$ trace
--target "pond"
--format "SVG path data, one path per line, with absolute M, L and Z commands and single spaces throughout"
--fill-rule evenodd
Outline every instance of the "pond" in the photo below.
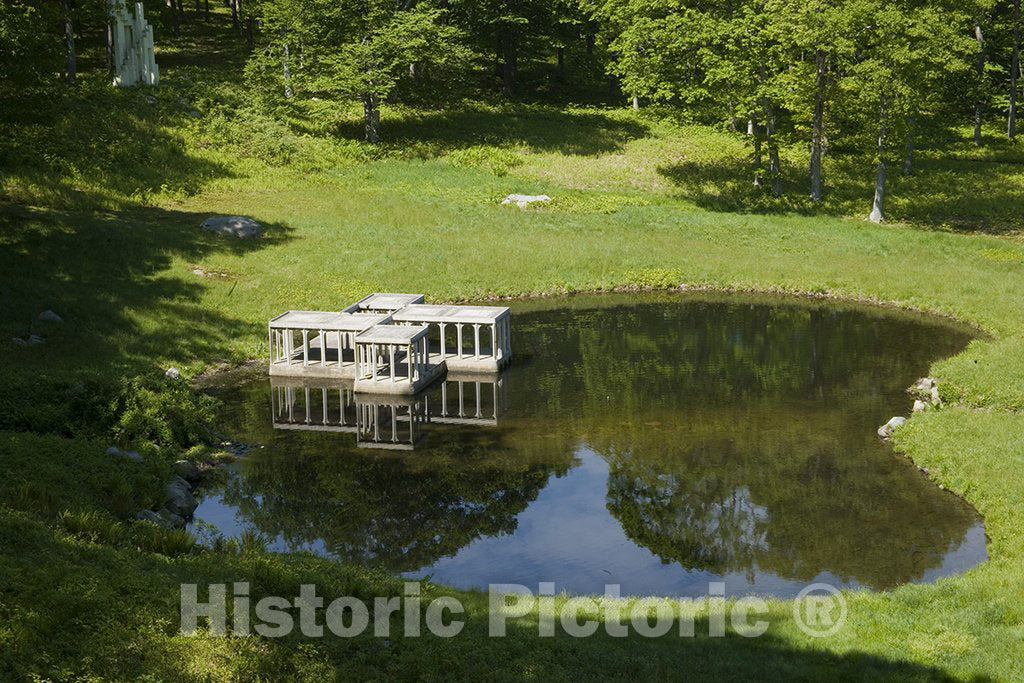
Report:
M 203 492 L 192 529 L 236 538 L 248 529 L 266 537 L 270 550 L 302 550 L 467 589 L 505 582 L 535 587 L 543 580 L 570 594 L 603 593 L 605 584 L 620 584 L 623 595 L 706 596 L 709 582 L 724 581 L 728 595 L 755 593 L 791 597 L 811 581 L 882 590 L 907 582 L 927 582 L 968 569 L 987 558 L 983 520 L 966 502 L 939 488 L 874 433 L 892 415 L 908 414 L 912 400 L 905 391 L 935 360 L 957 353 L 971 340 L 970 332 L 926 317 L 859 307 L 781 299 L 666 295 L 593 297 L 513 304 L 514 364 L 496 380 L 458 382 L 454 376 L 413 402 L 357 403 L 340 383 L 269 380 L 262 367 L 211 390 L 227 402 L 225 432 L 237 441 L 262 444 L 232 464 L 226 484 Z

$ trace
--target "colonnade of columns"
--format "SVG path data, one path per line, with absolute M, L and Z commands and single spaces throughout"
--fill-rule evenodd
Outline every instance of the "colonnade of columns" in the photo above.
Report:
M 509 319 L 507 317 L 490 324 L 454 322 L 438 322 L 440 337 L 440 353 L 443 358 L 454 354 L 457 358 L 474 357 L 484 357 L 481 341 L 481 327 L 489 328 L 491 345 L 490 350 L 491 357 L 498 358 L 507 358 L 511 352 Z M 455 326 L 456 345 L 451 355 L 447 346 L 446 328 L 450 325 Z M 473 343 L 473 353 L 468 355 L 465 351 L 464 332 L 467 327 L 472 327 Z
M 355 332 L 316 330 L 320 341 L 318 359 L 312 359 L 310 354 L 311 330 L 298 328 L 270 328 L 269 333 L 269 345 L 271 362 L 302 366 L 317 365 L 325 366 L 330 365 L 348 365 L 344 358 L 344 351 L 353 349 L 355 345 Z M 332 334 L 336 342 L 336 346 L 338 356 L 336 361 L 328 361 L 327 352 Z M 295 335 L 298 331 L 301 335 L 301 342 L 296 348 Z M 301 351 L 301 358 L 296 358 L 296 351 Z
M 426 371 L 429 358 L 426 335 L 410 344 L 376 343 L 369 342 L 356 344 L 355 360 L 356 366 L 355 370 L 357 378 L 394 382 L 406 379 L 413 383 L 417 382 Z M 399 373 L 402 368 L 407 372 L 403 378 Z M 386 371 L 386 375 L 382 377 L 381 371 Z

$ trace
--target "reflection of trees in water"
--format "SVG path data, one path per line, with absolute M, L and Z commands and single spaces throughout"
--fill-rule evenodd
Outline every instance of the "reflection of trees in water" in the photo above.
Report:
M 413 570 L 451 555 L 478 537 L 512 533 L 516 527 L 516 516 L 535 498 L 552 473 L 563 474 L 571 464 L 564 457 L 559 468 L 530 461 L 494 460 L 494 450 L 502 447 L 491 437 L 487 448 L 470 436 L 455 434 L 432 434 L 428 447 L 400 458 L 360 451 L 329 436 L 304 434 L 291 440 L 302 442 L 302 452 L 272 450 L 245 461 L 243 476 L 232 479 L 225 492 L 225 501 L 238 507 L 241 515 L 265 535 L 282 536 L 293 547 L 323 541 L 327 551 L 346 561 L 381 566 L 397 571 Z
M 717 573 L 767 571 L 788 579 L 808 581 L 824 571 L 880 590 L 921 578 L 925 571 L 941 564 L 944 554 L 959 545 L 977 517 L 965 503 L 939 491 L 907 462 L 882 451 L 868 438 L 846 441 L 832 436 L 842 428 L 842 415 L 803 415 L 771 435 L 724 415 L 716 425 L 713 416 L 699 415 L 696 428 L 679 427 L 670 441 L 633 434 L 591 445 L 610 463 L 608 506 L 631 539 L 655 553 L 664 562 Z

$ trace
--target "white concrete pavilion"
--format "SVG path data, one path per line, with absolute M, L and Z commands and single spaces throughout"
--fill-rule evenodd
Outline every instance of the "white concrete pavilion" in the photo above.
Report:
M 354 389 L 358 392 L 414 395 L 446 371 L 445 365 L 430 363 L 427 345 L 428 329 L 427 325 L 377 325 L 355 336 L 355 348 L 356 360 Z
M 436 378 L 448 372 L 495 374 L 512 360 L 510 310 L 505 307 L 483 306 L 427 305 L 420 294 L 374 293 L 339 312 L 289 311 L 274 318 L 268 323 L 269 374 L 273 376 L 293 376 L 353 379 L 355 391 L 390 394 L 414 394 Z
M 410 304 L 394 312 L 391 317 L 395 323 L 404 324 L 427 323 L 432 329 L 430 346 L 431 362 L 438 364 L 444 362 L 449 370 L 494 373 L 507 365 L 511 358 L 511 338 L 510 315 L 508 307 Z
M 324 377 L 355 377 L 355 338 L 359 333 L 390 320 L 386 314 L 302 311 L 290 311 L 273 318 L 269 323 L 270 375 Z

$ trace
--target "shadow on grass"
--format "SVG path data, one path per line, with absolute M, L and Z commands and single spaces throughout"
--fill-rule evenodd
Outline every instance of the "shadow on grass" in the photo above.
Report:
M 88 373 L 112 376 L 145 368 L 154 371 L 165 358 L 179 363 L 226 358 L 232 341 L 252 333 L 249 325 L 201 301 L 206 288 L 204 277 L 187 272 L 167 272 L 176 259 L 193 262 L 215 252 L 247 253 L 288 241 L 291 228 L 269 223 L 262 238 L 247 240 L 204 232 L 199 225 L 207 215 L 155 208 L 137 208 L 115 214 L 35 209 L 0 202 L 0 262 L 5 291 L 0 310 L 0 343 L 5 349 L 1 365 L 9 388 L 18 380 L 29 386 L 41 378 Z M 31 333 L 46 335 L 46 344 L 38 346 L 14 346 L 11 338 Z M 37 315 L 48 308 L 58 312 L 66 321 L 62 324 L 39 322 Z
M 418 114 L 410 113 L 401 118 L 385 120 L 382 124 L 385 139 L 397 147 L 411 147 L 415 152 L 428 155 L 480 145 L 503 146 L 525 146 L 534 151 L 590 156 L 617 151 L 630 141 L 648 134 L 648 127 L 641 122 L 616 119 L 598 111 L 562 111 L 546 107 L 511 106 L 505 109 L 491 111 L 468 109 L 453 111 L 440 111 Z M 361 125 L 356 122 L 346 122 L 340 125 L 340 135 L 358 140 L 362 135 Z
M 347 677 L 401 679 L 604 680 L 676 680 L 694 678 L 712 680 L 953 680 L 940 669 L 859 652 L 830 653 L 827 639 L 812 649 L 785 640 L 777 630 L 792 617 L 776 614 L 767 633 L 759 638 L 710 637 L 707 618 L 695 619 L 694 637 L 680 636 L 677 623 L 662 638 L 639 638 L 630 624 L 630 638 L 610 638 L 602 624 L 591 638 L 570 638 L 557 625 L 555 637 L 539 637 L 536 616 L 508 620 L 506 637 L 489 637 L 485 595 L 458 595 L 467 609 L 463 631 L 452 638 L 435 638 L 424 626 L 422 637 L 403 637 L 403 613 L 392 613 L 388 637 L 373 637 L 373 626 L 352 638 L 337 637 L 325 628 L 322 637 L 303 637 L 293 608 L 294 628 L 286 637 L 210 637 L 201 618 L 197 636 L 180 636 L 181 583 L 197 584 L 199 601 L 207 601 L 209 584 L 230 584 L 235 581 L 249 582 L 251 605 L 266 596 L 295 597 L 301 584 L 312 584 L 326 603 L 346 595 L 371 603 L 374 597 L 401 596 L 402 584 L 387 575 L 302 556 L 285 557 L 259 553 L 237 555 L 206 552 L 177 559 L 69 539 L 22 515 L 0 508 L 0 540 L 4 548 L 0 576 L 8 589 L 4 615 L 9 630 L 0 657 L 0 672 L 5 678 L 68 677 L 245 680 L 286 678 L 308 680 Z M 436 588 L 428 588 L 424 604 L 440 594 Z M 323 627 L 325 617 L 320 609 L 314 621 Z
M 955 151 L 935 150 L 920 154 L 912 174 L 904 174 L 897 164 L 890 167 L 888 189 L 889 220 L 909 223 L 931 229 L 1002 235 L 1024 233 L 1024 152 L 1012 149 L 995 149 L 982 154 L 957 155 Z M 746 158 L 725 158 L 708 161 L 686 161 L 660 167 L 657 172 L 677 186 L 680 197 L 712 211 L 767 214 L 796 213 L 807 215 L 866 216 L 870 212 L 874 186 L 875 167 L 870 161 L 851 156 L 836 156 L 828 160 L 825 177 L 826 197 L 821 206 L 815 206 L 809 199 L 810 186 L 805 164 L 782 163 L 784 195 L 775 197 L 768 188 L 758 189 L 753 184 L 753 166 Z

